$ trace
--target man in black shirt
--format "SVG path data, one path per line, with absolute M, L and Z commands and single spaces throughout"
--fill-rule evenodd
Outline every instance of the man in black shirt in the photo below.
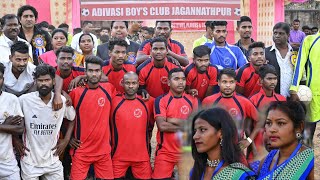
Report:
M 127 63 L 134 64 L 136 64 L 136 58 L 137 52 L 140 46 L 139 44 L 128 39 L 128 21 L 112 21 L 111 26 L 111 36 L 110 40 L 115 39 L 122 39 L 126 41 L 128 45 L 126 52 L 127 52 Z M 109 55 L 109 51 L 108 47 L 109 45 L 108 43 L 104 43 L 104 44 L 99 45 L 97 49 L 97 56 L 98 56 L 105 61 L 105 60 L 109 60 L 110 56 Z
M 38 56 L 48 51 L 52 50 L 51 42 L 51 38 L 49 34 L 47 32 L 40 29 L 35 26 L 38 17 L 38 13 L 36 9 L 33 7 L 29 5 L 23 5 L 25 6 L 21 6 L 18 10 L 17 15 L 21 24 L 21 27 L 19 35 L 20 38 L 24 39 L 30 43 L 32 47 L 33 59 L 35 65 L 39 64 L 38 60 Z

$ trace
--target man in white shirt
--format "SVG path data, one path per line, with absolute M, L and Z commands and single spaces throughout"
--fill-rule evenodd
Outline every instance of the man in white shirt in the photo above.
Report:
M 278 75 L 279 75 L 279 78 L 278 83 L 275 89 L 275 92 L 280 94 L 284 96 L 284 97 L 288 97 L 290 96 L 289 91 L 290 86 L 291 86 L 293 74 L 293 68 L 294 66 L 292 60 L 292 55 L 293 49 L 289 43 L 288 44 L 288 40 L 290 35 L 290 28 L 289 24 L 282 22 L 278 22 L 273 28 L 273 40 L 274 44 L 265 50 L 265 54 L 267 62 L 275 67 Z
M 84 21 L 83 24 L 82 32 L 79 33 L 74 35 L 72 39 L 71 46 L 74 49 L 79 53 L 82 53 L 82 49 L 81 51 L 79 44 L 79 39 L 82 34 L 89 34 L 93 37 L 94 45 L 93 51 L 95 55 L 97 48 L 98 44 L 98 40 L 96 36 L 97 35 L 92 34 L 93 25 L 91 21 Z
M 11 54 L 10 49 L 13 44 L 18 41 L 20 41 L 24 42 L 28 45 L 29 49 L 28 54 L 29 52 L 29 59 L 32 63 L 32 48 L 30 44 L 25 40 L 19 37 L 18 36 L 18 35 L 20 31 L 20 25 L 17 16 L 13 14 L 5 14 L 1 19 L 1 23 L 3 27 L 3 33 L 0 37 L 0 62 L 4 62 L 5 63 L 10 61 L 9 58 L 9 57 Z
M 5 66 L 0 62 L 0 104 L 1 104 L 0 109 L 0 179 L 13 180 L 20 179 L 20 170 L 17 163 L 13 150 L 12 139 L 12 135 L 17 135 L 22 134 L 24 128 L 24 124 L 23 115 L 20 106 L 18 98 L 14 95 L 6 92 L 1 91 L 3 85 L 4 77 L 3 78 Z
M 66 107 L 66 99 L 62 96 L 63 105 L 61 109 L 55 112 L 52 107 L 53 95 L 54 95 L 52 91 L 54 86 L 55 70 L 52 66 L 46 65 L 39 65 L 35 70 L 34 76 L 36 84 L 37 91 L 22 95 L 19 99 L 25 119 L 25 129 L 23 141 L 26 149 L 25 154 L 21 160 L 22 179 L 27 180 L 39 179 L 39 177 L 49 180 L 57 180 L 64 179 L 63 174 L 63 167 L 59 157 L 63 152 L 68 144 L 74 127 L 75 109 L 71 106 Z M 64 139 L 58 142 L 59 137 L 59 133 L 63 119 L 64 118 L 68 119 L 68 129 Z
M 14 94 L 17 96 L 19 96 L 25 93 L 30 92 L 31 92 L 34 85 L 33 73 L 35 68 L 35 65 L 28 61 L 29 55 L 28 53 L 29 49 L 25 42 L 18 41 L 18 42 L 12 45 L 11 48 L 11 55 L 9 56 L 10 60 L 9 62 L 2 62 L 6 68 L 5 70 L 4 77 L 4 83 L 3 90 L 10 93 Z

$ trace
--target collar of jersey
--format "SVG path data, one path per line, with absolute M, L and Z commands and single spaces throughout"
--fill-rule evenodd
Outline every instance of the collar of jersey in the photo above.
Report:
M 224 98 L 233 98 L 235 94 L 235 91 L 234 91 L 232 96 L 228 97 L 224 97 L 221 92 L 219 92 L 221 97 Z
M 155 60 L 152 58 L 153 67 L 159 69 L 164 68 L 166 65 L 168 61 L 167 60 L 167 56 L 164 61 L 165 61 L 164 66 L 162 67 L 156 67 L 154 63 Z
M 176 99 L 182 98 L 185 94 L 185 92 L 182 93 L 181 97 L 174 96 L 170 90 L 169 91 L 170 96 Z
M 265 92 L 261 86 L 260 92 L 265 96 L 268 97 L 272 97 L 276 94 L 275 93 L 273 90 L 272 95 L 273 96 L 267 96 Z

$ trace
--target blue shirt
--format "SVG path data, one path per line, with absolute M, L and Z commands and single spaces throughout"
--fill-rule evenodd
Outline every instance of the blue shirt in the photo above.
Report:
M 245 56 L 242 52 L 240 48 L 234 45 L 230 45 L 226 43 L 224 47 L 216 46 L 214 41 L 211 43 L 206 43 L 205 45 L 209 47 L 211 49 L 210 60 L 211 64 L 216 65 L 219 69 L 220 70 L 226 68 L 232 68 L 236 70 L 237 69 L 241 67 L 247 63 L 247 60 Z

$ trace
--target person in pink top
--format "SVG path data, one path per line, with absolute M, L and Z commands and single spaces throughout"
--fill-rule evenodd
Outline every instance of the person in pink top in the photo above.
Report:
M 53 50 L 52 50 L 40 55 L 39 58 L 39 62 L 43 63 L 48 64 L 54 67 L 57 67 L 57 65 L 56 61 L 57 57 L 55 53 L 60 47 L 65 46 L 66 46 L 68 40 L 68 36 L 67 32 L 66 32 L 62 29 L 58 29 L 60 28 L 56 29 L 52 32 L 52 44 Z

